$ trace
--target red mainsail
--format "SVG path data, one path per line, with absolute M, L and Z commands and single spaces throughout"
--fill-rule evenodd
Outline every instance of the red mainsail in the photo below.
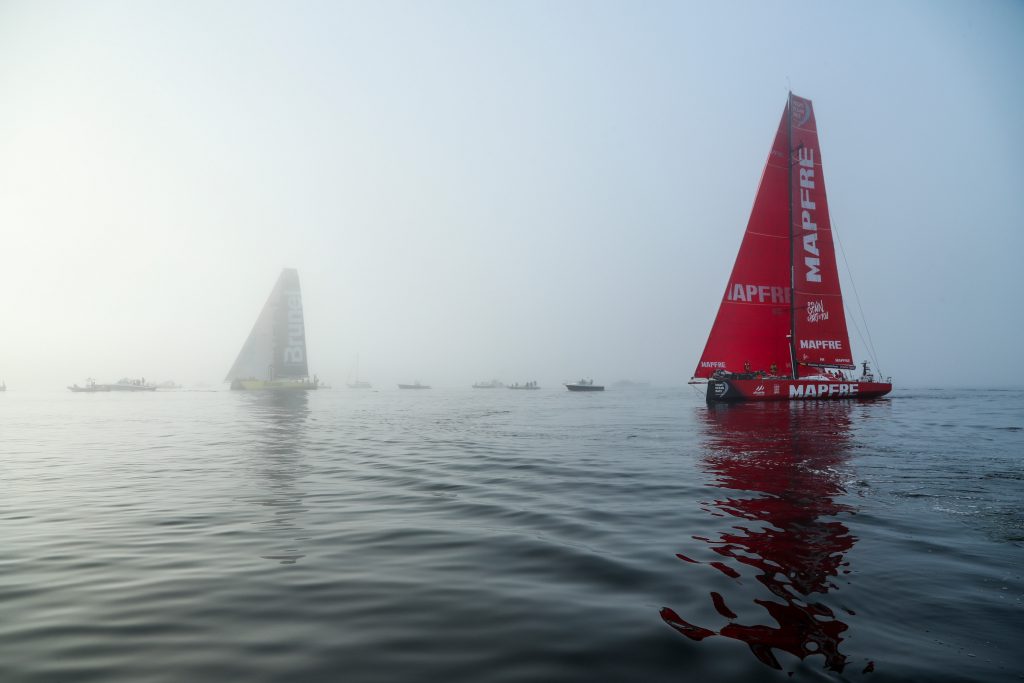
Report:
M 790 180 L 793 229 L 794 329 L 794 350 L 798 367 L 808 365 L 823 367 L 854 368 L 838 274 L 814 111 L 810 100 L 790 95 L 792 167 Z
M 705 348 L 694 374 L 696 378 L 708 378 L 717 370 L 741 373 L 748 362 L 753 370 L 769 370 L 774 363 L 781 374 L 792 374 L 788 334 L 791 326 L 790 277 L 789 128 L 789 106 L 786 107 L 765 166 L 746 230 L 724 295 Z
M 727 372 L 766 371 L 778 376 L 799 376 L 802 365 L 854 369 L 837 269 L 812 101 L 791 94 L 765 167 L 741 246 L 709 338 L 693 377 L 706 379 L 719 369 Z M 791 364 L 795 356 L 796 372 Z

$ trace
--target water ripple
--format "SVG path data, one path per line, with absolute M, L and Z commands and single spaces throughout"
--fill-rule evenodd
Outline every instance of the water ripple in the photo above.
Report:
M 819 403 L 710 409 L 684 390 L 621 391 L 582 397 L 563 392 L 318 392 L 289 395 L 175 391 L 145 397 L 5 394 L 0 515 L 4 552 L 0 558 L 0 681 L 244 681 L 341 680 L 367 681 L 1014 680 L 1023 672 L 1016 656 L 1024 598 L 1024 518 L 1019 511 L 1024 393 L 924 389 L 874 403 Z

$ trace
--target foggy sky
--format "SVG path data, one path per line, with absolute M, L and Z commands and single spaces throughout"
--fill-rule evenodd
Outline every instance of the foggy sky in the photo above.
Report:
M 832 220 L 843 244 L 883 370 L 899 385 L 1024 385 L 1019 357 L 1024 213 L 1024 5 L 1018 2 L 782 3 L 438 2 L 197 2 L 0 2 L 0 375 L 13 390 L 129 376 L 220 384 L 283 267 L 297 267 L 302 282 L 311 370 L 340 387 L 360 356 L 361 376 L 381 388 L 409 380 L 454 387 L 493 377 L 548 386 L 582 376 L 680 385 L 692 375 L 726 285 L 789 88 L 814 101 Z M 867 352 L 850 325 L 856 360 Z M 844 272 L 847 309 L 858 309 Z

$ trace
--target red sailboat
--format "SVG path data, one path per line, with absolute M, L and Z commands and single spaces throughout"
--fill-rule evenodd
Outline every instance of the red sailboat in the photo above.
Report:
M 740 249 L 709 338 L 694 374 L 694 380 L 708 380 L 707 401 L 877 398 L 891 392 L 891 382 L 874 378 L 865 362 L 862 376 L 854 379 L 848 372 L 857 368 L 852 360 L 830 222 L 815 118 L 811 101 L 790 93 L 759 187 Z

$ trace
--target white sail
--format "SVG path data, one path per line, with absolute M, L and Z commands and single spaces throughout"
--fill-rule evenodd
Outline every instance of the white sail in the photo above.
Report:
M 261 312 L 251 332 L 227 376 L 226 381 L 249 379 L 271 380 L 284 379 L 297 379 L 309 377 L 303 312 L 298 274 L 296 269 L 284 269 Z

